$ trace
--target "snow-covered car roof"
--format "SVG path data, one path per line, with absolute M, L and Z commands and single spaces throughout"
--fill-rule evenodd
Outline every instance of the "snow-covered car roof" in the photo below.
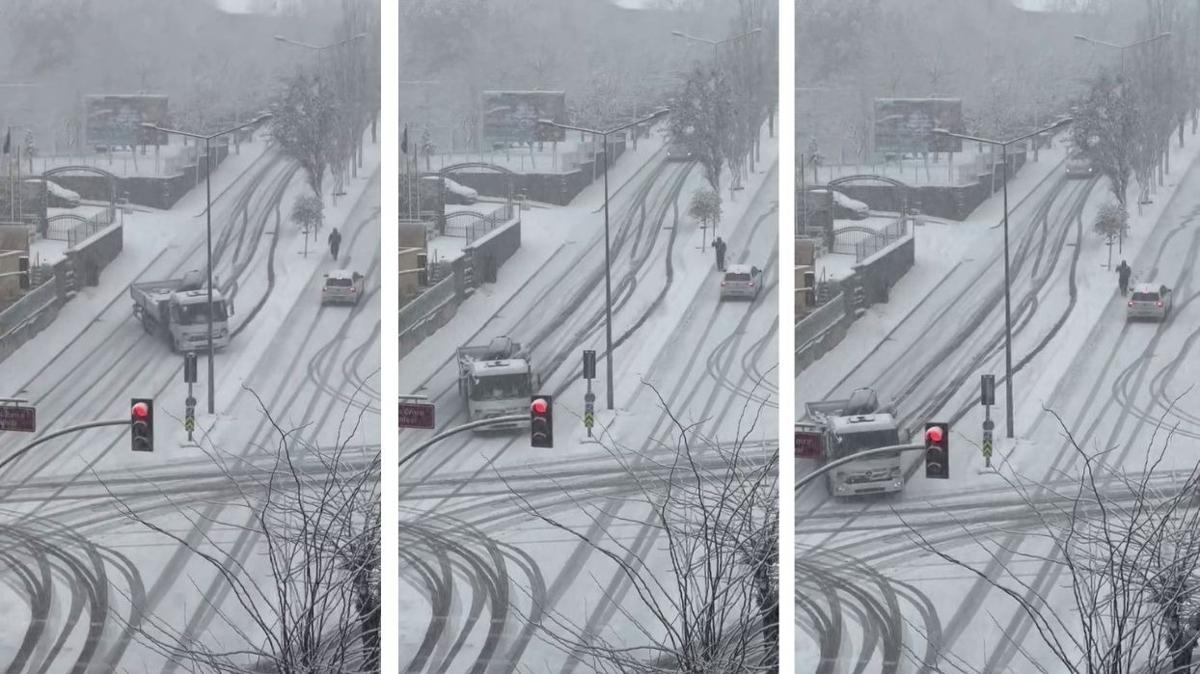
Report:
M 831 190 L 827 188 L 812 188 L 807 191 L 817 194 L 823 194 L 832 192 L 834 200 L 843 207 L 853 210 L 869 210 L 869 206 L 865 203 L 854 199 L 837 190 Z
M 1136 293 L 1157 294 L 1159 293 L 1161 284 L 1153 283 L 1137 283 L 1132 287 L 1132 291 Z
M 477 191 L 474 189 L 463 185 L 451 179 L 437 176 L 425 176 L 425 179 L 433 181 L 443 180 L 447 190 L 460 194 L 466 194 L 477 195 Z
M 54 182 L 40 178 L 33 178 L 31 179 L 26 179 L 26 183 L 45 183 L 49 192 L 62 199 L 77 201 L 80 200 L 80 195 L 73 191 L 63 187 Z
M 727 266 L 725 273 L 728 274 L 752 274 L 752 266 L 743 264 L 733 264 Z
M 337 269 L 326 274 L 326 278 L 337 279 L 348 279 L 352 280 L 356 273 L 347 269 Z

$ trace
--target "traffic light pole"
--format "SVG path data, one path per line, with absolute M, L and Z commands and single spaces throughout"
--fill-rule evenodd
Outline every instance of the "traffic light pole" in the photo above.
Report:
M 418 446 L 400 460 L 398 465 L 401 466 L 410 461 L 436 443 L 451 436 L 465 431 L 488 426 L 507 423 L 528 421 L 529 417 L 525 415 L 509 415 L 480 420 L 454 427 L 430 438 Z
M 99 427 L 112 426 L 127 426 L 131 423 L 127 418 L 118 420 L 103 420 L 90 422 L 64 428 L 34 440 L 0 462 L 0 471 L 20 458 L 31 449 L 49 440 L 68 434 Z
M 885 454 L 901 451 L 925 450 L 924 444 L 903 444 L 870 449 L 847 456 L 825 464 L 809 474 L 797 480 L 794 489 L 797 495 L 803 487 L 832 470 L 848 463 L 866 458 L 871 458 Z

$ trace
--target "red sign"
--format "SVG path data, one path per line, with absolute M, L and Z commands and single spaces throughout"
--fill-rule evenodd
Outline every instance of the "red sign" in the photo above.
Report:
M 796 458 L 820 458 L 823 453 L 823 443 L 821 434 L 816 432 L 809 432 L 796 430 L 795 433 L 795 454 Z
M 0 405 L 0 431 L 36 432 L 36 408 L 8 405 Z
M 435 429 L 435 408 L 434 404 L 418 403 L 408 403 L 400 402 L 399 407 L 399 428 Z

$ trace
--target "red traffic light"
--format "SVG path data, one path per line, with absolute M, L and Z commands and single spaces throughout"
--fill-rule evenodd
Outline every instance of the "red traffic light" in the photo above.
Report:
M 144 403 L 140 402 L 132 405 L 132 412 L 133 416 L 139 419 L 148 419 L 150 412 L 149 407 Z
M 929 442 L 940 444 L 944 438 L 943 429 L 939 426 L 932 426 L 926 430 L 926 437 Z
M 540 398 L 535 400 L 531 404 L 531 410 L 536 414 L 541 415 L 545 414 L 549 407 L 549 406 L 545 399 Z

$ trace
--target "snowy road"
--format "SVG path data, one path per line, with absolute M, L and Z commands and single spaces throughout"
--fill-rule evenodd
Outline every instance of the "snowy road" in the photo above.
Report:
M 1088 449 L 1115 448 L 1103 461 L 1136 474 L 1144 470 L 1147 442 L 1163 415 L 1168 428 L 1178 423 L 1177 446 L 1157 470 L 1190 469 L 1194 455 L 1183 446 L 1200 432 L 1200 402 L 1186 393 L 1200 374 L 1200 363 L 1191 351 L 1200 332 L 1194 301 L 1200 289 L 1192 271 L 1200 243 L 1200 173 L 1193 164 L 1131 262 L 1137 276 L 1176 288 L 1176 307 L 1166 324 L 1126 323 L 1112 273 L 1092 270 L 1104 262 L 1086 212 L 1108 196 L 1103 182 L 1051 179 L 1011 213 L 1016 428 L 1019 443 L 1009 448 L 1005 469 L 1030 486 L 1022 499 L 1002 478 L 978 475 L 978 375 L 987 372 L 1003 374 L 1003 311 L 1001 250 L 992 236 L 972 259 L 964 260 L 864 359 L 831 390 L 804 390 L 803 374 L 797 381 L 798 401 L 840 396 L 858 386 L 872 386 L 898 404 L 898 416 L 910 431 L 931 418 L 957 423 L 950 482 L 924 481 L 918 455 L 907 458 L 907 490 L 893 497 L 833 501 L 818 483 L 797 498 L 797 672 L 922 671 L 950 663 L 977 671 L 1018 672 L 1053 661 L 1025 611 L 989 583 L 922 550 L 926 546 L 963 558 L 993 578 L 1005 568 L 1019 576 L 1027 600 L 1048 596 L 1059 610 L 1074 610 L 1061 566 L 1024 557 L 1052 552 L 1034 533 L 1044 532 L 1038 513 L 1025 499 L 1051 506 L 1063 502 L 1056 489 L 1072 482 L 1063 473 L 1078 469 L 1078 455 L 1053 413 L 1059 414 L 1076 443 Z M 1004 433 L 1002 382 L 997 387 L 997 437 Z M 1157 485 L 1169 489 L 1173 478 L 1165 473 Z
M 669 408 L 723 443 L 735 441 L 739 417 L 758 414 L 755 441 L 774 435 L 777 253 L 776 170 L 756 175 L 719 232 L 729 243 L 729 259 L 765 268 L 762 292 L 754 302 L 719 302 L 711 248 L 700 251 L 700 233 L 686 213 L 689 196 L 701 184 L 700 169 L 690 163 L 665 163 L 660 154 L 612 199 L 616 415 L 604 411 L 604 382 L 597 381 L 598 422 L 605 427 L 603 444 L 583 443 L 580 351 L 591 347 L 599 353 L 598 373 L 604 373 L 603 236 L 601 215 L 597 214 L 507 302 L 497 307 L 470 343 L 508 334 L 531 348 L 534 366 L 543 378 L 542 391 L 556 395 L 555 450 L 531 450 L 526 430 L 506 435 L 464 435 L 436 446 L 405 467 L 401 475 L 401 660 L 410 672 L 591 671 L 568 641 L 612 640 L 615 634 L 633 635 L 638 603 L 621 571 L 588 546 L 533 518 L 530 510 L 559 519 L 592 539 L 603 533 L 622 541 L 630 557 L 656 561 L 659 533 L 650 523 L 634 477 L 663 470 L 655 457 L 670 449 L 672 422 L 647 384 L 654 386 Z M 441 428 L 464 422 L 451 355 L 458 344 L 443 344 L 446 361 L 425 381 L 405 381 L 405 363 L 401 364 L 401 391 L 423 391 L 436 403 Z M 400 434 L 401 450 L 420 436 L 406 431 Z M 763 443 L 762 454 L 775 450 L 773 443 Z
M 221 289 L 235 300 L 232 346 L 216 356 L 217 416 L 204 415 L 207 368 L 201 357 L 198 416 L 205 449 L 185 446 L 178 420 L 183 417 L 182 359 L 142 330 L 130 314 L 128 295 L 122 292 L 99 310 L 94 321 L 56 354 L 38 354 L 46 363 L 5 391 L 18 392 L 37 406 L 40 430 L 96 419 L 127 417 L 130 396 L 156 397 L 157 452 L 132 456 L 126 430 L 103 429 L 84 432 L 50 443 L 10 467 L 0 478 L 4 517 L 0 527 L 0 606 L 23 607 L 0 613 L 7 628 L 0 633 L 0 661 L 11 671 L 174 671 L 156 649 L 138 641 L 137 629 L 153 624 L 170 625 L 180 638 L 229 641 L 234 625 L 246 625 L 212 568 L 183 547 L 132 522 L 119 511 L 119 504 L 258 579 L 262 570 L 254 561 L 258 541 L 235 506 L 246 499 L 237 480 L 260 475 L 274 445 L 273 431 L 251 392 L 259 396 L 276 421 L 285 426 L 309 422 L 301 435 L 315 445 L 332 444 L 341 414 L 365 412 L 359 438 L 367 451 L 378 446 L 379 215 L 378 174 L 351 182 L 353 205 L 345 204 L 343 257 L 335 264 L 316 243 L 309 259 L 298 255 L 297 236 L 285 216 L 293 197 L 304 188 L 296 164 L 268 150 L 213 204 L 214 268 Z M 143 280 L 172 277 L 204 265 L 204 218 L 193 211 L 195 228 L 164 250 L 138 277 Z M 321 273 L 337 265 L 366 273 L 368 296 L 355 308 L 318 307 Z M 245 462 L 218 469 L 210 456 L 215 446 L 223 456 L 245 457 Z M 0 455 L 18 447 L 27 438 L 2 433 Z

